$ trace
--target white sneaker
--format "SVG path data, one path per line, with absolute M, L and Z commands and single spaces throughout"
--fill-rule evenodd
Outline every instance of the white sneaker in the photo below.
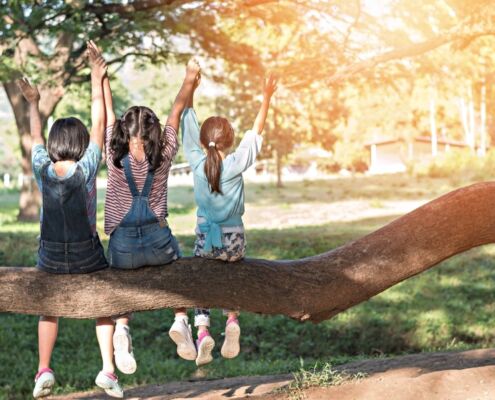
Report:
M 95 384 L 100 388 L 104 389 L 105 393 L 112 397 L 117 398 L 124 398 L 124 392 L 121 386 L 119 385 L 117 377 L 113 374 L 100 371 L 95 380 Z
M 197 346 L 197 352 L 196 365 L 201 366 L 210 363 L 213 359 L 212 354 L 211 354 L 215 344 L 214 339 L 207 333 L 202 339 L 197 341 L 198 345 Z
M 221 349 L 221 355 L 225 358 L 235 358 L 239 354 L 240 350 L 240 344 L 239 342 L 241 330 L 237 320 L 232 320 L 227 323 L 225 330 L 225 339 Z
M 186 319 L 179 318 L 175 320 L 172 326 L 169 331 L 169 335 L 172 340 L 176 343 L 177 347 L 177 354 L 182 358 L 186 360 L 194 361 L 197 357 L 197 353 L 192 336 L 191 326 L 189 326 Z
M 55 379 L 52 369 L 46 368 L 41 370 L 36 374 L 35 381 L 35 386 L 33 392 L 33 398 L 39 398 L 49 396 L 55 383 Z
M 113 341 L 115 361 L 117 367 L 122 373 L 127 374 L 133 374 L 136 370 L 137 366 L 136 361 L 134 357 L 132 345 L 132 339 L 129 333 L 129 326 L 117 324 L 113 337 Z

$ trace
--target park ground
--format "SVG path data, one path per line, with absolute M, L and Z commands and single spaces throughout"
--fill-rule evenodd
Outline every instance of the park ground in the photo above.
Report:
M 455 257 L 425 273 L 401 283 L 368 301 L 318 325 L 296 322 L 282 316 L 269 317 L 249 314 L 241 315 L 242 335 L 242 353 L 238 358 L 227 362 L 218 358 L 199 372 L 206 379 L 254 375 L 290 374 L 299 371 L 320 371 L 330 364 L 336 368 L 344 363 L 422 352 L 465 350 L 493 347 L 495 332 L 495 277 L 494 246 L 484 246 Z M 288 183 L 281 189 L 270 183 L 248 183 L 245 222 L 248 232 L 248 256 L 272 259 L 293 259 L 324 252 L 368 233 L 426 202 L 458 187 L 448 180 L 395 175 L 370 177 L 360 176 Z M 137 314 L 132 324 L 134 344 L 139 368 L 133 376 L 121 376 L 121 382 L 127 387 L 188 380 L 199 374 L 194 364 L 177 358 L 174 347 L 166 334 L 172 320 L 172 312 L 166 310 Z M 29 397 L 37 362 L 36 317 L 0 314 L 0 399 L 23 399 Z M 52 366 L 57 373 L 57 393 L 62 394 L 93 389 L 93 382 L 100 365 L 93 321 L 62 320 Z M 19 223 L 15 221 L 18 195 L 15 191 L 2 191 L 0 195 L 0 266 L 34 265 L 39 225 L 35 223 Z M 170 226 L 177 235 L 185 254 L 192 251 L 195 208 L 191 185 L 171 186 L 169 193 Z M 218 343 L 224 321 L 219 312 L 215 312 L 211 330 Z M 100 192 L 99 218 L 98 223 L 101 232 L 104 193 Z

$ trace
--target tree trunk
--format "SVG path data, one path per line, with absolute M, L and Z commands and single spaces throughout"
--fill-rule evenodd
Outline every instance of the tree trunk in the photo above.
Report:
M 481 98 L 480 111 L 481 115 L 480 130 L 480 138 L 479 153 L 483 158 L 486 154 L 486 134 L 487 130 L 486 117 L 486 82 L 484 78 L 481 89 Z
M 41 194 L 37 187 L 32 173 L 31 154 L 32 143 L 31 141 L 30 124 L 29 105 L 22 95 L 14 82 L 5 82 L 3 85 L 13 111 L 15 118 L 19 136 L 22 160 L 21 161 L 23 180 L 20 196 L 18 219 L 24 221 L 35 221 L 39 219 L 39 210 L 41 203 Z M 48 118 L 53 112 L 56 106 L 63 96 L 63 92 L 60 87 L 50 88 L 45 87 L 40 89 L 41 96 L 40 111 L 43 131 L 46 127 Z
M 464 141 L 468 146 L 470 142 L 470 133 L 468 121 L 468 113 L 465 99 L 462 96 L 459 100 L 459 108 L 460 118 L 462 123 L 464 135 Z
M 7 82 L 3 85 L 13 111 L 20 140 L 21 157 L 22 156 L 21 164 L 23 177 L 20 195 L 18 219 L 25 221 L 35 221 L 39 219 L 39 208 L 41 204 L 41 195 L 34 182 L 31 165 L 31 149 L 32 145 L 30 131 L 29 106 L 17 88 L 14 82 Z
M 438 140 L 436 120 L 436 89 L 433 83 L 430 86 L 430 119 L 431 141 L 431 149 L 432 157 L 435 158 L 438 153 Z
M 282 188 L 283 187 L 282 174 L 282 161 L 281 156 L 279 150 L 276 149 L 275 151 L 276 167 L 276 175 L 277 181 L 276 185 L 278 188 Z
M 495 196 L 495 183 L 479 183 L 450 193 L 411 212 L 369 235 L 323 254 L 298 260 L 275 261 L 248 259 L 233 264 L 199 258 L 184 258 L 163 267 L 147 267 L 132 271 L 107 270 L 85 275 L 51 275 L 32 268 L 0 268 L 0 312 L 9 312 L 77 318 L 91 318 L 116 315 L 136 311 L 195 306 L 234 309 L 266 314 L 282 314 L 301 320 L 322 321 L 366 300 L 392 286 L 424 271 L 455 254 L 495 241 L 495 208 L 492 201 Z
M 283 144 L 279 142 L 282 140 L 281 136 L 280 127 L 278 121 L 278 110 L 276 106 L 275 101 L 272 107 L 273 111 L 274 131 L 277 138 L 278 139 L 274 150 L 276 165 L 276 177 L 277 181 L 276 185 L 279 189 L 283 187 L 282 176 L 282 158 L 280 153 L 280 149 L 283 148 Z
M 475 116 L 474 103 L 472 85 L 470 83 L 468 92 L 469 106 L 468 108 L 469 122 L 470 139 L 468 144 L 473 151 L 475 151 L 476 141 L 476 131 Z

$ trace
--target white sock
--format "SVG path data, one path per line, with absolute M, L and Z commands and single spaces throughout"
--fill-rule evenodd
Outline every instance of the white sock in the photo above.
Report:
M 128 333 L 130 329 L 128 325 L 121 323 L 116 323 L 115 328 L 115 332 L 124 330 L 127 334 Z
M 187 324 L 188 320 L 188 316 L 187 315 L 179 314 L 177 315 L 175 315 L 175 321 L 182 321 L 182 320 L 186 322 Z

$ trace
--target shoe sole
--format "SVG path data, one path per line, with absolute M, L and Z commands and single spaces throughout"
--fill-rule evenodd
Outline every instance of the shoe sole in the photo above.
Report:
M 110 385 L 104 382 L 100 382 L 96 380 L 95 379 L 95 384 L 99 387 L 104 390 L 106 394 L 114 398 L 124 398 L 123 393 L 122 395 L 119 393 L 114 393 Z
M 44 382 L 41 389 L 37 395 L 32 394 L 34 398 L 40 398 L 49 396 L 52 392 L 52 389 L 55 383 L 55 381 L 53 380 L 48 380 Z
M 196 349 L 193 343 L 188 341 L 180 332 L 176 331 L 169 331 L 169 337 L 174 341 L 177 346 L 177 354 L 182 358 L 186 360 L 193 361 L 196 359 L 197 355 Z
M 113 340 L 115 363 L 117 367 L 122 373 L 127 374 L 133 374 L 137 368 L 137 364 L 133 355 L 129 352 L 130 344 L 127 335 L 118 335 L 114 336 Z
M 234 358 L 239 354 L 240 350 L 240 345 L 239 340 L 241 331 L 239 326 L 235 323 L 231 323 L 226 326 L 225 333 L 225 339 L 221 349 L 221 353 L 222 357 L 229 359 Z
M 204 337 L 198 349 L 198 355 L 196 359 L 196 364 L 197 366 L 201 366 L 210 363 L 213 359 L 212 354 L 211 354 L 214 347 L 215 343 L 212 337 L 211 336 L 208 336 Z

